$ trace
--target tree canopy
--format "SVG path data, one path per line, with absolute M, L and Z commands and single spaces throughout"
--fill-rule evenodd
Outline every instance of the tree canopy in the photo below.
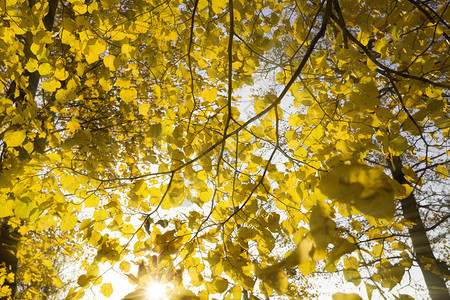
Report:
M 102 265 L 108 263 L 136 285 L 136 295 L 152 280 L 171 286 L 171 299 L 208 299 L 213 296 L 226 299 L 260 299 L 278 294 L 295 299 L 307 294 L 308 276 L 325 273 L 338 273 L 357 286 L 364 283 L 368 297 L 409 297 L 396 291 L 413 267 L 420 266 L 430 299 L 448 298 L 449 248 L 446 236 L 450 214 L 448 192 L 450 116 L 449 108 L 450 30 L 450 10 L 448 1 L 400 0 L 260 0 L 254 1 L 224 0 L 3 0 L 0 4 L 0 206 L 0 299 L 83 298 L 85 291 L 98 285 L 105 298 L 115 294 L 112 283 L 103 281 Z M 358 295 L 341 292 L 333 299 L 359 299 Z M 81 270 L 74 281 L 66 268 L 75 265 Z

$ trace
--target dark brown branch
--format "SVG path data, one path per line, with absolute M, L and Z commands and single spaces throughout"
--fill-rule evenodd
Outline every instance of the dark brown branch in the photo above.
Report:
M 423 6 L 427 7 L 437 18 L 439 22 L 440 22 L 448 29 L 450 29 L 450 27 L 445 20 L 443 20 L 441 16 L 427 5 L 428 4 L 423 4 L 419 1 L 411 0 L 407 0 L 411 3 L 428 18 L 428 20 L 434 23 L 435 21 L 435 19 Z M 444 31 L 443 35 L 446 39 L 446 40 L 450 42 L 450 36 L 445 32 Z
M 415 258 L 420 267 L 426 283 L 430 296 L 433 300 L 444 299 L 450 299 L 450 295 L 445 283 L 443 277 L 435 274 L 428 265 L 430 260 L 436 267 L 436 260 L 429 241 L 418 207 L 414 192 L 412 192 L 409 196 L 400 201 L 403 212 L 403 216 L 409 221 L 413 223 L 413 227 L 409 229 L 409 232 L 414 250 L 415 254 Z M 388 162 L 394 180 L 401 184 L 406 184 L 407 182 L 402 171 L 403 165 L 400 156 L 393 156 Z

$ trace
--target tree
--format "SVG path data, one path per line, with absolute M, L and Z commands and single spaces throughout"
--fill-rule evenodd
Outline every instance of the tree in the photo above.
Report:
M 363 278 L 370 298 L 375 288 L 383 296 L 400 283 L 413 264 L 420 265 L 431 299 L 448 298 L 448 247 L 443 236 L 450 214 L 445 189 L 438 189 L 448 183 L 449 153 L 449 12 L 446 1 L 359 1 L 353 0 L 299 1 L 163 1 L 155 0 L 27 1 L 17 0 L 2 2 L 0 85 L 2 150 L 0 166 L 1 219 L 1 291 L 4 298 L 19 296 L 16 288 L 19 271 L 32 256 L 20 249 L 38 237 L 46 244 L 45 230 L 58 225 L 61 242 L 71 240 L 77 231 L 85 245 L 95 249 L 94 258 L 79 262 L 85 269 L 65 298 L 82 298 L 85 289 L 102 283 L 98 265 L 105 263 L 119 266 L 132 282 L 144 287 L 150 279 L 171 283 L 175 295 L 207 298 L 211 294 L 221 294 L 228 299 L 247 299 L 275 294 L 294 297 L 305 290 L 295 290 L 292 284 L 317 271 L 342 272 L 345 278 L 358 286 Z M 273 88 L 237 96 L 240 91 L 259 84 L 268 85 L 263 75 L 270 74 L 276 78 Z M 111 283 L 103 283 L 100 290 L 107 298 L 113 291 Z M 254 105 L 250 111 L 242 113 L 249 100 Z

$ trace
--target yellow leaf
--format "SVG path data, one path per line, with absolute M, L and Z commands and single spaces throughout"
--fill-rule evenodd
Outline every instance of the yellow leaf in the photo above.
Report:
M 361 282 L 361 277 L 359 271 L 355 270 L 357 269 L 344 269 L 343 271 L 344 277 L 347 281 L 351 282 L 356 286 L 358 286 Z M 352 299 L 351 297 L 350 299 Z
M 75 215 L 71 214 L 69 214 L 67 218 L 68 219 L 63 220 L 63 222 L 60 227 L 61 230 L 66 231 L 72 230 L 76 225 L 78 220 L 77 219 Z
M 99 265 L 92 265 L 88 267 L 86 275 L 89 277 L 94 277 L 98 275 L 100 270 L 98 266 Z
M 304 121 L 304 119 L 302 115 L 297 114 L 293 114 L 288 118 L 289 124 L 289 125 L 293 127 L 297 127 L 301 126 L 301 125 Z
M 232 289 L 230 289 L 228 293 L 226 298 L 225 299 L 241 300 L 242 298 L 242 289 L 239 285 L 235 285 Z
M 125 272 L 129 272 L 129 271 L 131 267 L 130 263 L 126 261 L 122 261 L 119 266 L 120 269 Z
M 448 169 L 442 166 L 443 165 L 439 165 L 437 166 L 436 167 L 436 171 L 440 174 L 442 178 L 447 178 L 449 174 L 449 173 Z
M 395 204 L 394 200 L 395 190 L 393 186 L 392 179 L 384 173 L 382 169 L 377 167 L 370 167 L 362 165 L 341 165 L 333 168 L 323 176 L 318 186 L 322 193 L 330 199 L 335 200 L 339 202 L 352 204 L 360 211 L 370 216 L 382 218 L 392 218 L 395 211 Z
M 226 7 L 228 2 L 228 0 L 215 0 L 213 1 L 212 2 L 212 7 L 213 11 L 217 14 L 221 13 Z
M 0 211 L 0 218 L 3 218 L 14 215 L 13 214 L 13 210 L 15 202 L 12 200 L 6 200 L 6 203 L 2 203 L 1 205 L 2 209 Z
M 328 255 L 329 259 L 329 263 L 333 263 L 337 260 L 344 255 L 352 252 L 357 249 L 356 245 L 346 239 L 345 239 L 340 238 L 335 244 L 334 248 L 330 251 Z
M 290 268 L 294 267 L 301 263 L 305 262 L 311 258 L 314 251 L 314 243 L 310 236 L 305 236 L 301 241 L 295 250 L 293 251 L 281 262 L 280 263 L 283 267 Z
M 101 291 L 104 296 L 108 297 L 112 295 L 113 291 L 113 289 L 111 283 L 106 283 L 101 286 Z
M 81 15 L 86 13 L 87 12 L 87 8 L 88 8 L 86 4 L 78 4 L 82 2 L 81 1 L 77 1 L 77 3 L 73 6 L 73 10 L 78 14 Z
M 123 44 L 121 48 L 122 53 L 127 54 L 131 54 L 131 52 L 136 48 L 134 47 L 129 44 Z
M 149 136 L 155 138 L 160 136 L 162 132 L 162 127 L 161 123 L 157 123 L 150 126 L 148 133 Z
M 52 162 L 60 162 L 61 160 L 61 156 L 56 153 L 50 153 L 46 155 L 50 160 Z
M 403 154 L 408 148 L 409 147 L 407 139 L 402 136 L 399 135 L 389 136 L 388 146 L 389 152 L 394 156 L 399 156 Z
M 95 11 L 99 9 L 98 4 L 99 3 L 95 1 L 93 2 L 90 4 L 89 4 L 88 8 L 88 12 L 91 14 Z
M 30 72 L 31 73 L 36 72 L 34 71 L 38 70 L 38 61 L 36 59 L 32 58 L 30 58 L 25 66 L 26 70 Z
M 218 293 L 222 293 L 227 289 L 228 285 L 228 280 L 223 278 L 219 278 L 214 280 L 215 291 Z
M 316 262 L 314 260 L 310 259 L 309 259 L 304 262 L 299 264 L 298 267 L 298 268 L 302 274 L 306 276 L 307 275 L 312 274 L 315 270 L 316 266 Z
M 137 93 L 136 89 L 132 88 L 128 88 L 130 89 L 122 89 L 119 94 L 123 101 L 127 102 L 131 102 L 137 99 Z
M 73 300 L 82 299 L 85 293 L 84 294 L 84 290 L 80 289 L 71 288 L 69 291 L 68 296 L 67 294 L 66 299 L 71 299 Z
M 188 270 L 188 273 L 192 283 L 195 286 L 199 286 L 203 284 L 203 277 L 200 272 L 199 272 L 195 266 L 191 266 Z
M 65 284 L 61 279 L 57 277 L 53 277 L 52 280 L 52 285 L 58 288 L 60 288 Z
M 111 55 L 104 56 L 103 58 L 103 62 L 106 67 L 111 71 L 115 71 L 118 66 L 118 62 L 117 61 L 116 56 L 109 54 Z
M 15 216 L 22 219 L 30 217 L 30 216 L 32 212 L 37 206 L 37 204 L 32 200 L 28 197 L 24 197 L 20 199 L 16 199 L 15 204 Z
M 206 89 L 203 91 L 201 93 L 202 98 L 207 102 L 209 102 L 211 103 L 216 101 L 217 95 L 217 89 L 215 88 L 211 89 Z
M 391 32 L 391 36 L 393 40 L 393 41 L 398 42 L 400 38 L 401 30 L 401 28 L 400 28 L 395 25 L 393 27 L 392 25 Z
M 404 230 L 404 227 L 402 223 L 395 222 L 392 226 L 393 229 L 401 232 L 402 231 Z
M 93 39 L 89 40 L 85 49 L 84 50 L 86 61 L 90 64 L 91 64 L 98 60 L 99 56 L 106 50 L 106 42 L 101 39 Z
M 404 199 L 408 197 L 413 191 L 415 189 L 408 184 L 399 184 L 397 187 L 396 191 L 396 195 L 398 199 Z
M 24 29 L 24 26 L 20 26 L 18 22 L 11 22 L 9 25 L 9 26 L 11 29 L 16 35 L 17 36 L 25 34 L 27 31 L 28 30 Z M 14 0 L 9 0 L 5 2 L 14 3 L 14 4 L 18 1 Z M 4 11 L 6 10 L 1 10 Z M 5 3 L 4 1 L 3 3 Z M 8 6 L 8 3 L 7 4 Z
M 357 231 L 361 231 L 362 230 L 362 226 L 361 222 L 360 222 L 356 220 L 352 220 L 351 223 L 352 228 Z
M 316 259 L 323 259 L 325 255 L 325 251 L 329 243 L 335 240 L 336 230 L 336 225 L 329 217 L 330 208 L 324 201 L 320 201 L 313 209 L 311 213 L 310 221 L 310 225 L 311 235 L 315 243 L 316 247 L 316 251 L 315 255 Z
M 133 225 L 129 224 L 128 224 L 124 226 L 123 225 L 121 232 L 125 235 L 129 234 L 130 235 L 135 233 L 136 231 Z
M 80 121 L 74 118 L 72 118 L 70 122 L 67 125 L 67 127 L 72 133 L 76 132 L 76 131 L 81 129 L 81 127 L 79 122 Z
M 109 216 L 108 211 L 104 209 L 99 210 L 95 211 L 93 215 L 94 219 L 98 221 L 102 221 L 106 220 Z
M 258 100 L 254 103 L 254 107 L 256 114 L 258 114 L 265 109 L 268 105 L 269 104 L 265 102 L 267 101 L 262 100 Z
M 112 89 L 112 85 L 103 77 L 99 79 L 99 83 L 102 88 L 106 91 L 110 91 Z
M 83 274 L 84 275 L 79 276 L 77 281 L 78 285 L 82 287 L 88 285 L 89 281 L 88 277 L 87 276 Z
M 45 76 L 50 75 L 53 71 L 53 67 L 48 63 L 43 63 L 39 65 L 38 69 L 39 73 L 41 76 Z
M 402 171 L 405 177 L 405 179 L 411 182 L 417 183 L 420 179 L 415 172 L 410 166 L 407 166 L 402 168 Z
M 358 295 L 354 293 L 351 294 L 337 293 L 332 296 L 332 299 L 335 300 L 362 300 L 362 298 Z
M 352 256 L 348 258 L 346 256 L 344 259 L 344 267 L 347 268 L 353 268 L 357 269 L 359 266 L 359 261 L 354 257 Z
M 377 287 L 373 285 L 368 283 L 365 283 L 367 293 L 369 300 L 373 298 L 372 297 L 373 292 L 376 288 Z
M 21 130 L 17 131 L 7 131 L 4 136 L 4 140 L 8 146 L 9 147 L 14 147 L 21 146 L 24 141 L 26 137 L 26 131 L 24 130 Z
M 147 116 L 148 112 L 150 108 L 150 105 L 144 104 L 143 104 L 139 106 L 139 114 L 145 116 Z
M 90 242 L 93 246 L 97 246 L 102 236 L 98 231 L 93 231 L 91 236 L 89 240 Z
M 69 75 L 69 74 L 65 69 L 63 65 L 59 65 L 61 66 L 57 66 L 57 67 L 54 74 L 55 78 L 62 81 L 66 79 Z
M 367 61 L 367 65 L 370 70 L 375 71 L 378 67 L 372 60 L 368 58 Z
M 42 84 L 42 89 L 47 91 L 50 92 L 55 92 L 59 87 L 60 89 L 61 85 L 60 81 L 56 79 L 51 79 L 53 80 L 43 81 Z
M 389 44 L 388 40 L 385 38 L 379 38 L 381 39 L 377 39 L 376 43 L 375 41 L 374 50 L 379 53 L 380 53 L 384 56 L 387 56 L 386 51 Z
M 277 291 L 278 294 L 283 294 L 287 292 L 288 288 L 288 284 L 289 284 L 287 275 L 285 273 L 282 268 L 282 264 L 278 264 L 266 268 L 260 271 L 258 275 L 266 284 Z
M 373 257 L 381 257 L 383 255 L 384 251 L 384 249 L 382 245 L 378 244 L 374 246 L 373 249 L 372 254 L 373 252 Z
M 90 195 L 84 202 L 85 207 L 95 207 L 99 204 L 100 200 L 99 197 L 98 197 L 94 195 Z

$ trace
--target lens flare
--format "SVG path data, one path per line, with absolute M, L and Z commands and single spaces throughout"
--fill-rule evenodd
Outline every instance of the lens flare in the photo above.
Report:
M 161 300 L 165 299 L 166 293 L 166 286 L 158 282 L 153 282 L 149 284 L 148 284 L 145 289 L 146 289 L 146 299 L 149 300 Z

